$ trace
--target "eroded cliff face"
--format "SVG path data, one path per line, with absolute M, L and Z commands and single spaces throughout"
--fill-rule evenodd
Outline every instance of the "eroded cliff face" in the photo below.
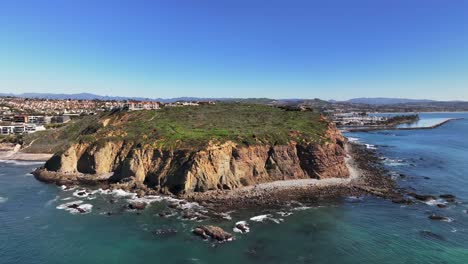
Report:
M 306 144 L 291 142 L 287 145 L 271 146 L 267 145 L 239 146 L 230 141 L 222 144 L 210 144 L 207 148 L 194 150 L 190 149 L 166 150 L 152 147 L 147 145 L 143 146 L 129 142 L 111 142 L 95 144 L 85 143 L 71 145 L 64 153 L 54 155 L 35 175 L 40 180 L 51 182 L 67 183 L 79 180 L 90 181 L 105 181 L 110 183 L 125 182 L 131 182 L 152 188 L 156 190 L 177 193 L 201 192 L 209 190 L 231 189 L 254 184 L 279 180 L 315 178 L 319 179 L 335 177 L 342 178 L 350 176 L 345 162 L 344 138 L 336 128 L 330 127 L 326 136 L 328 143 L 320 144 Z M 102 177 L 106 175 L 111 177 Z

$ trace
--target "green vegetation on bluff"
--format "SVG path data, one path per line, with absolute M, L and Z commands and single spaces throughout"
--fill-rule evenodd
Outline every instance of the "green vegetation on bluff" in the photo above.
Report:
M 39 141 L 56 142 L 62 142 L 67 139 L 73 142 L 100 142 L 116 140 L 124 140 L 166 148 L 188 148 L 205 146 L 209 141 L 220 142 L 233 141 L 241 145 L 271 144 L 275 145 L 286 144 L 291 140 L 298 142 L 322 142 L 326 140 L 324 136 L 327 129 L 327 121 L 322 120 L 320 114 L 309 112 L 289 111 L 258 104 L 222 103 L 215 105 L 187 106 L 183 107 L 167 107 L 157 111 L 144 111 L 104 113 L 99 117 L 86 117 L 46 135 L 41 135 Z

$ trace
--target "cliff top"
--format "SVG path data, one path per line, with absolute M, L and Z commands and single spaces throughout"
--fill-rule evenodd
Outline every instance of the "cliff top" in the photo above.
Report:
M 320 114 L 311 112 L 288 111 L 263 105 L 234 103 L 221 103 L 214 105 L 208 105 L 177 107 L 167 107 L 157 111 L 147 110 L 129 112 L 125 111 L 120 111 L 112 113 L 104 113 L 99 116 L 90 116 L 73 122 L 65 127 L 52 131 L 35 135 L 25 139 L 25 145 L 32 141 L 36 145 L 53 146 L 49 151 L 56 151 L 68 142 L 101 142 L 115 140 L 124 140 L 136 142 L 143 144 L 152 144 L 156 147 L 169 148 L 190 148 L 204 146 L 210 141 L 221 142 L 232 141 L 236 143 L 245 145 L 268 144 L 276 145 L 285 144 L 292 140 L 298 142 L 315 142 L 320 143 L 326 140 L 325 136 L 328 126 L 328 122 L 322 119 Z

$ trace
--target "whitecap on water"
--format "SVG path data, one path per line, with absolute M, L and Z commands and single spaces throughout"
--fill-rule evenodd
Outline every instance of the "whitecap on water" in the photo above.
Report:
M 5 197 L 0 197 L 0 203 L 4 203 L 9 199 Z
M 291 215 L 294 213 L 289 212 L 285 212 L 279 211 L 281 212 L 276 212 L 277 214 L 283 217 L 286 217 Z
M 291 210 L 296 211 L 302 211 L 307 210 L 313 208 L 313 207 L 306 206 L 302 206 L 300 207 L 296 207 Z
M 397 159 L 385 158 L 387 157 L 384 158 L 384 163 L 389 166 L 403 166 L 408 165 L 403 161 L 405 160 Z
M 263 221 L 268 220 L 278 224 L 284 221 L 284 219 L 279 218 L 281 219 L 272 218 L 274 217 L 270 214 L 265 214 L 267 215 L 261 215 L 250 218 L 251 221 L 260 222 L 265 222 Z
M 436 205 L 440 204 L 446 205 L 448 203 L 445 200 L 441 199 L 430 199 L 430 200 L 423 202 L 426 204 L 432 206 L 438 206 Z
M 349 137 L 348 136 L 348 141 L 351 142 L 358 142 L 359 140 L 359 138 Z
M 378 148 L 374 145 L 370 144 L 364 144 L 368 150 L 369 149 L 375 150 Z

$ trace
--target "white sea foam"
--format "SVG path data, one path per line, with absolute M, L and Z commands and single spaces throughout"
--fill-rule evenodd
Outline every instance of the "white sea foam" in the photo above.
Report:
M 151 196 L 138 197 L 132 198 L 127 200 L 127 201 L 132 202 L 140 202 L 144 203 L 149 204 L 156 202 L 159 202 L 163 200 L 164 199 L 160 196 L 155 196 L 149 195 Z
M 384 158 L 384 163 L 389 166 L 404 166 L 408 164 L 405 164 L 404 160 L 398 159 L 396 159 Z
M 289 212 L 285 212 L 279 211 L 281 212 L 276 212 L 277 214 L 283 217 L 286 217 L 291 215 L 294 213 Z
M 274 218 L 271 214 L 267 214 L 265 215 L 261 215 L 250 218 L 251 221 L 260 222 L 264 222 L 266 220 L 271 221 L 278 224 L 284 221 L 284 219 L 279 218 L 281 219 Z
M 261 215 L 250 218 L 251 221 L 260 222 L 262 222 L 272 216 L 268 214 L 264 215 Z
M 73 199 L 73 197 L 67 197 L 60 200 L 64 201 L 67 201 Z
M 46 202 L 46 206 L 48 206 L 53 205 L 51 204 L 55 202 L 58 201 L 59 197 L 59 196 L 54 197 L 56 198 L 50 200 Z
M 71 191 L 76 189 L 78 187 L 74 186 L 70 187 L 65 185 L 60 186 L 61 189 L 65 191 Z
M 233 229 L 234 232 L 239 233 L 246 233 L 250 232 L 250 229 L 248 223 L 245 221 L 240 221 L 236 223 L 234 228 Z M 236 227 L 239 225 L 240 225 L 244 226 L 245 230 L 244 231 Z
M 375 145 L 369 144 L 364 144 L 368 150 L 369 149 L 376 150 L 377 149 Z
M 300 207 L 296 207 L 291 210 L 296 211 L 302 211 L 307 210 L 312 208 L 313 207 L 306 206 L 302 206 Z
M 348 141 L 351 142 L 359 142 L 360 139 L 359 138 L 349 137 L 348 136 Z
M 136 197 L 137 195 L 136 193 L 128 192 L 121 189 L 115 189 L 110 191 L 108 190 L 107 189 L 108 194 L 118 197 Z M 106 193 L 106 190 L 103 192 Z
M 74 209 L 70 210 L 70 213 L 75 214 L 87 214 L 91 212 L 93 207 L 93 205 L 91 204 L 83 204 L 78 207 L 80 209 L 85 211 L 83 212 L 78 211 L 80 210 Z
M 423 202 L 426 204 L 432 206 L 437 206 L 438 204 L 442 204 L 444 205 L 448 203 L 445 200 L 441 199 L 430 199 L 430 200 Z
M 0 203 L 4 203 L 9 199 L 5 197 L 0 197 Z
M 68 202 L 57 206 L 56 209 L 63 210 L 68 208 L 68 206 L 70 206 L 74 204 L 75 204 L 79 205 L 83 203 L 83 201 L 77 200 L 76 201 Z
M 87 214 L 91 212 L 92 210 L 93 205 L 89 204 L 83 204 L 83 201 L 78 200 L 78 201 L 69 202 L 58 206 L 56 208 L 60 210 L 64 210 L 67 211 L 72 214 Z M 76 208 L 71 208 L 69 207 L 73 205 L 77 205 Z

